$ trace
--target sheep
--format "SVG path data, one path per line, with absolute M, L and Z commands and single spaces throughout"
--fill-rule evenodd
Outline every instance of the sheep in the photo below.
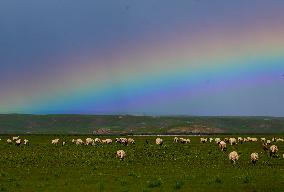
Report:
M 159 138 L 156 138 L 156 144 L 158 145 L 162 145 L 163 143 L 163 139 Z
M 229 138 L 224 138 L 224 142 L 228 143 L 229 142 Z
M 75 140 L 75 144 L 78 145 L 83 145 L 84 143 L 82 139 L 79 138 Z
M 85 146 L 86 145 L 94 145 L 94 140 L 91 138 L 86 138 Z
M 25 139 L 24 140 L 24 145 L 29 145 L 29 140 Z
M 127 142 L 129 143 L 127 144 L 135 144 L 135 140 L 132 138 L 128 138 Z
M 15 141 L 19 139 L 19 136 L 15 136 L 17 137 L 12 137 L 12 140 Z
M 118 150 L 116 153 L 116 157 L 120 158 L 122 161 L 126 156 L 126 155 L 125 151 L 121 150 Z
M 103 142 L 101 143 L 111 144 L 112 143 L 112 139 L 106 139 L 101 141 Z
M 254 165 L 258 160 L 259 158 L 258 153 L 254 152 L 255 153 L 251 153 L 251 161 Z
M 253 142 L 257 142 L 259 140 L 256 138 L 250 138 L 249 141 Z
M 270 145 L 271 144 L 271 140 L 266 140 L 266 144 Z
M 225 151 L 227 147 L 226 148 L 226 143 L 224 141 L 220 141 L 219 144 L 219 148 L 223 151 Z
M 66 143 L 64 140 L 62 143 L 62 145 L 63 147 Z
M 200 142 L 202 143 L 206 143 L 208 139 L 206 138 L 200 138 Z
M 263 142 L 262 147 L 265 152 L 269 150 L 268 145 L 264 143 Z
M 260 138 L 260 140 L 264 143 L 266 140 L 266 138 Z
M 126 145 L 128 144 L 128 139 L 126 138 L 117 138 L 116 137 L 115 142 L 118 143 Z
M 214 139 L 213 138 L 209 138 L 209 142 L 211 143 Z
M 97 143 L 101 143 L 102 142 L 101 139 L 97 138 L 95 138 L 94 142 Z
M 186 143 L 190 143 L 191 142 L 190 139 L 187 139 L 181 138 L 179 139 L 180 143 L 185 144 Z
M 237 152 L 235 151 L 234 151 L 229 154 L 229 159 L 234 165 L 236 162 L 239 158 L 239 156 Z
M 237 142 L 236 138 L 229 138 L 229 141 L 230 145 L 234 145 L 238 143 Z
M 51 142 L 52 144 L 57 145 L 59 143 L 59 139 L 57 138 L 58 139 L 53 139 Z
M 12 140 L 11 139 L 7 139 L 7 143 L 10 144 L 12 144 Z
M 15 145 L 19 146 L 21 143 L 21 139 L 19 139 L 15 141 Z
M 275 155 L 278 151 L 278 147 L 276 145 L 272 145 L 270 148 L 270 156 L 271 156 Z
M 179 139 L 178 137 L 174 137 L 174 142 L 177 143 L 178 143 Z
M 244 140 L 243 139 L 242 137 L 238 137 L 238 139 L 237 139 L 239 143 L 241 143 L 242 144 Z
M 216 145 L 217 143 L 218 145 L 221 141 L 221 139 L 219 138 L 215 138 Z
M 276 139 L 276 142 L 284 142 L 284 139 L 280 138 Z

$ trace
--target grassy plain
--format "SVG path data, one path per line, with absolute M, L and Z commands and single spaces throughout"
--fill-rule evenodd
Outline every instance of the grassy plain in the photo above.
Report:
M 221 152 L 215 144 L 210 143 L 200 144 L 197 136 L 185 137 L 191 139 L 191 144 L 179 144 L 173 143 L 173 137 L 162 137 L 165 141 L 163 146 L 154 145 L 155 136 L 135 137 L 136 145 L 123 146 L 119 144 L 101 144 L 94 146 L 76 146 L 70 143 L 65 146 L 54 146 L 50 144 L 51 139 L 58 138 L 62 140 L 69 141 L 73 138 L 85 138 L 90 136 L 52 135 L 24 135 L 20 137 L 30 139 L 30 146 L 21 146 L 9 145 L 4 141 L 10 136 L 2 134 L 0 144 L 0 191 L 26 191 L 30 192 L 45 191 L 140 191 L 237 191 L 284 191 L 284 160 L 281 156 L 284 152 L 284 143 L 277 143 L 280 152 L 278 157 L 272 158 L 262 151 L 260 142 L 240 144 L 236 146 L 229 146 L 227 152 Z M 240 155 L 239 161 L 234 165 L 229 162 L 227 154 L 235 149 Z M 255 166 L 250 163 L 250 156 L 251 152 L 258 152 L 261 157 Z M 126 159 L 120 160 L 115 157 L 115 152 L 122 148 L 127 154 Z

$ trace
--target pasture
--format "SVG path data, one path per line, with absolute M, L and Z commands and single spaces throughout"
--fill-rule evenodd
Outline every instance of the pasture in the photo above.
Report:
M 134 137 L 136 144 L 125 146 L 117 143 L 107 144 L 98 144 L 94 146 L 76 145 L 70 142 L 74 138 L 79 138 L 96 137 L 87 135 L 74 136 L 70 135 L 22 135 L 21 138 L 27 138 L 30 142 L 30 146 L 6 144 L 6 139 L 12 136 L 2 134 L 0 144 L 0 191 L 116 191 L 221 191 L 284 191 L 284 160 L 282 156 L 284 152 L 284 142 L 275 143 L 278 147 L 279 151 L 277 156 L 273 158 L 261 148 L 261 142 L 248 142 L 232 146 L 228 145 L 227 151 L 222 152 L 214 142 L 202 144 L 199 141 L 200 137 L 195 136 L 183 137 L 192 139 L 190 144 L 173 143 L 173 136 L 160 136 L 164 141 L 163 146 L 155 145 L 155 136 Z M 234 150 L 239 153 L 240 157 L 236 164 L 232 164 L 228 158 L 228 153 Z M 128 156 L 123 160 L 116 158 L 115 154 L 118 149 L 123 149 Z M 250 160 L 251 152 L 258 152 L 259 160 L 254 166 Z M 62 141 L 68 141 L 65 146 L 51 144 L 51 139 L 58 138 Z M 261 136 L 257 135 L 256 137 L 272 138 L 272 135 Z M 116 138 L 108 136 L 99 138 Z M 223 138 L 227 136 L 211 136 Z M 283 138 L 283 134 L 276 136 Z

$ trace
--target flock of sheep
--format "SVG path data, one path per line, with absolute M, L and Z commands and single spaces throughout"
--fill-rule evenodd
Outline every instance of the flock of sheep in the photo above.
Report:
M 214 143 L 219 147 L 221 151 L 227 151 L 227 144 L 234 145 L 241 144 L 245 142 L 255 142 L 259 141 L 258 138 L 253 137 L 223 138 L 224 139 L 218 138 L 204 138 L 200 138 L 200 143 Z M 269 151 L 270 156 L 275 156 L 278 151 L 278 147 L 272 143 L 280 142 L 284 142 L 284 139 L 278 138 L 273 137 L 272 139 L 260 138 L 261 144 L 262 142 L 262 147 L 265 152 Z M 104 139 L 96 138 L 94 139 L 90 138 L 86 138 L 85 141 L 79 138 L 75 139 L 72 139 L 72 143 L 76 145 L 94 145 L 100 143 L 105 144 L 109 144 L 113 143 L 113 139 Z M 22 144 L 25 145 L 29 145 L 29 140 L 25 139 L 22 139 L 18 136 L 5 140 L 9 144 L 14 144 L 18 146 Z M 135 140 L 132 138 L 116 138 L 115 141 L 116 142 L 124 145 L 135 144 Z M 228 156 L 230 161 L 235 164 L 237 160 L 238 160 L 240 156 L 236 151 L 231 151 Z M 191 143 L 191 140 L 189 139 L 174 137 L 174 143 L 178 143 L 187 144 Z M 250 155 L 251 161 L 254 165 L 258 161 L 259 157 L 258 153 L 254 152 Z M 119 150 L 116 152 L 116 156 L 122 160 L 127 156 L 124 150 Z M 61 142 L 59 138 L 51 140 L 51 144 L 56 145 L 60 144 L 63 146 L 68 142 L 64 141 Z M 155 143 L 158 145 L 163 145 L 163 139 L 159 138 L 156 138 Z M 149 142 L 146 140 L 147 144 Z M 284 153 L 283 156 L 284 159 Z

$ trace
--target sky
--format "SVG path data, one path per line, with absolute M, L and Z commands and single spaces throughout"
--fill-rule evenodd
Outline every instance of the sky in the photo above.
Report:
M 219 0 L 79 0 L 0 0 L 0 113 L 59 114 L 123 114 L 146 115 L 187 115 L 216 116 L 220 115 L 241 116 L 284 116 L 284 41 L 284 0 L 241 0 L 235 1 Z

